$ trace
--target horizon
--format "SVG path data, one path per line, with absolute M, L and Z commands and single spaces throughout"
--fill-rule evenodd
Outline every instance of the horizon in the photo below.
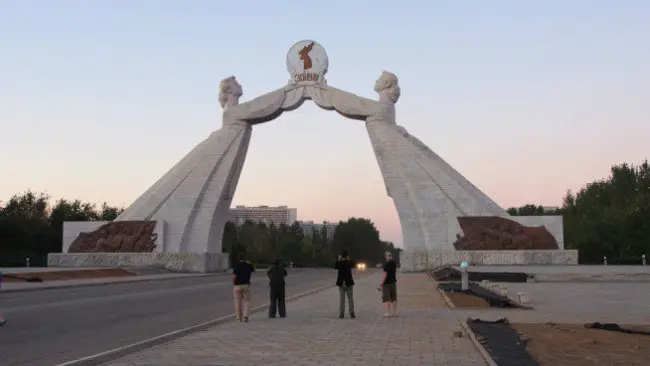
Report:
M 242 103 L 285 85 L 289 77 L 285 63 L 286 52 L 298 40 L 311 39 L 321 44 L 329 56 L 328 85 L 374 100 L 373 84 L 383 69 L 397 74 L 402 91 L 397 107 L 397 121 L 503 208 L 526 205 L 560 206 L 567 189 L 576 192 L 590 182 L 608 177 L 611 166 L 624 163 L 637 165 L 649 157 L 646 140 L 650 133 L 650 32 L 650 3 L 634 0 L 623 3 L 577 0 L 569 3 L 555 0 L 531 4 L 502 0 L 487 4 L 438 1 L 426 4 L 405 1 L 389 7 L 383 1 L 333 2 L 304 17 L 293 1 L 257 4 L 254 14 L 246 3 L 182 2 L 145 0 L 135 3 L 122 0 L 88 2 L 69 0 L 36 5 L 26 2 L 0 3 L 0 35 L 0 48 L 7 52 L 0 60 L 0 128 L 0 202 L 29 190 L 48 193 L 54 202 L 62 198 L 125 208 L 201 141 L 221 125 L 221 108 L 217 99 L 219 81 L 234 74 L 243 87 Z M 299 221 L 342 221 L 350 217 L 369 218 L 377 227 L 383 239 L 402 247 L 401 229 L 394 205 L 389 198 L 363 122 L 354 121 L 307 103 L 269 123 L 255 126 L 241 178 L 231 206 L 284 205 L 297 209 Z

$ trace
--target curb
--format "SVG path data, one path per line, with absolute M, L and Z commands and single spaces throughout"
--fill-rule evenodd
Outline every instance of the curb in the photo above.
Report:
M 95 366 L 107 363 L 133 353 L 166 343 L 198 331 L 205 330 L 216 326 L 235 321 L 234 314 L 231 314 L 196 325 L 185 328 L 132 344 L 75 360 L 69 361 L 55 366 Z M 334 287 L 334 285 L 327 285 L 291 296 L 286 298 L 286 302 L 294 301 L 299 299 Z M 251 314 L 260 312 L 269 308 L 270 304 L 268 303 L 250 309 Z
M 456 307 L 443 290 L 441 290 L 436 284 L 436 289 L 440 294 L 447 305 L 452 311 L 456 317 L 457 321 L 464 330 L 468 335 L 475 348 L 477 349 L 486 363 L 490 366 L 498 366 L 498 365 L 489 354 L 488 352 L 480 342 L 477 338 L 475 334 L 467 324 L 461 320 L 460 316 L 456 312 Z
M 443 299 L 448 307 L 453 310 L 457 308 L 456 307 L 451 300 L 446 294 L 445 291 L 441 290 L 436 284 L 436 289 L 443 298 Z
M 491 366 L 499 366 L 493 359 L 477 338 L 475 334 L 467 324 L 461 321 L 460 317 L 457 317 L 459 323 L 470 337 L 470 339 L 488 365 Z
M 223 275 L 228 273 L 212 273 L 208 274 L 199 274 L 175 277 L 153 278 L 145 278 L 139 279 L 135 278 L 131 280 L 121 281 L 115 281 L 113 276 L 113 280 L 108 279 L 104 281 L 71 284 L 53 285 L 29 288 L 31 287 L 11 289 L 0 289 L 1 294 L 9 293 L 26 292 L 45 290 L 66 289 L 80 287 L 102 286 L 120 284 L 126 284 L 140 282 L 162 281 L 182 279 L 193 278 L 197 278 Z

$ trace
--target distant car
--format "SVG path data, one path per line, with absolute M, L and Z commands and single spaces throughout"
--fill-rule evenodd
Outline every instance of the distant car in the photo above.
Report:
M 366 263 L 362 262 L 358 262 L 360 263 L 357 263 L 356 267 L 358 271 L 365 271 L 366 267 Z

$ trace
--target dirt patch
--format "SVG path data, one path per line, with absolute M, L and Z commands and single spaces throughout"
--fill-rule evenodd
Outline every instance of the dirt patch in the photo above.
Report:
M 545 324 L 511 324 L 525 342 L 528 353 L 541 365 L 591 366 L 596 365 L 648 365 L 650 358 L 650 335 L 640 335 L 597 329 L 587 329 L 581 324 L 577 325 L 557 324 L 549 323 Z M 649 331 L 650 326 L 630 326 L 620 325 L 625 328 Z
M 522 305 L 515 303 L 507 297 L 488 290 L 474 283 L 469 283 L 469 290 L 462 290 L 462 286 L 460 283 L 450 282 L 437 284 L 439 289 L 445 292 L 446 295 L 455 294 L 462 294 L 467 296 L 459 297 L 460 298 L 473 297 L 477 299 L 481 299 L 489 304 L 489 307 L 506 308 L 525 308 Z M 471 301 L 476 301 L 467 299 L 468 300 L 460 300 L 462 304 Z M 468 306 L 457 306 L 460 307 L 470 307 Z M 478 304 L 477 302 L 473 302 L 474 304 Z
M 447 292 L 445 294 L 454 305 L 457 308 L 473 308 L 490 307 L 489 303 L 485 300 L 483 298 L 477 297 L 471 294 L 462 292 Z
M 111 277 L 120 277 L 135 276 L 135 274 L 120 268 L 111 268 L 107 269 L 79 270 L 54 271 L 50 272 L 38 272 L 14 274 L 7 274 L 3 275 L 3 282 L 23 282 L 37 278 L 43 281 L 75 280 L 78 279 L 104 278 Z
M 521 272 L 482 272 L 468 271 L 468 278 L 470 282 L 479 282 L 486 280 L 493 282 L 524 283 L 530 279 L 534 279 L 534 276 Z M 438 281 L 461 281 L 461 271 L 449 266 L 443 267 L 431 272 L 431 277 Z

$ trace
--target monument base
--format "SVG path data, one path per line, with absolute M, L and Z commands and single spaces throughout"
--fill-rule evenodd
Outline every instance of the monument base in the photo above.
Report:
M 50 253 L 48 256 L 48 267 L 108 267 L 112 268 L 125 267 L 162 267 L 171 271 L 202 273 L 226 271 L 229 267 L 229 257 L 228 253 Z
M 407 251 L 400 252 L 400 260 L 401 272 L 421 272 L 445 265 L 459 266 L 461 262 L 466 261 L 472 266 L 495 266 L 518 265 L 578 265 L 578 250 L 510 250 L 488 251 L 458 251 L 454 250 L 440 251 Z

